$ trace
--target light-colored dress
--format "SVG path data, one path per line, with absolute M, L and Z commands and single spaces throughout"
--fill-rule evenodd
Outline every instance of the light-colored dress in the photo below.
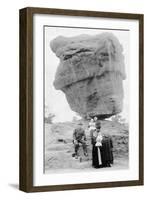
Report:
M 95 127 L 95 122 L 90 122 L 89 125 L 89 131 L 97 129 Z

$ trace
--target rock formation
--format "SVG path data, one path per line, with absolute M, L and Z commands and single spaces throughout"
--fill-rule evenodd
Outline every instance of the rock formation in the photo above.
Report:
M 97 116 L 100 118 L 103 118 L 111 116 L 121 112 L 123 104 L 123 87 L 122 82 L 125 78 L 124 58 L 123 54 L 123 50 L 121 45 L 118 40 L 113 34 L 109 33 L 103 33 L 94 36 L 86 35 L 81 35 L 74 37 L 64 37 L 60 36 L 51 41 L 50 45 L 52 50 L 60 60 L 60 62 L 56 72 L 55 78 L 54 85 L 56 89 L 61 90 L 65 93 L 67 100 L 72 110 L 78 113 L 83 117 L 90 116 L 90 117 Z

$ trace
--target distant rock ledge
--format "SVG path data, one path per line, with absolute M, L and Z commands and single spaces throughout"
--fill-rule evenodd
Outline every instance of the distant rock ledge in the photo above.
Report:
M 119 113 L 122 111 L 123 101 L 123 87 L 122 82 L 126 77 L 125 72 L 123 50 L 122 46 L 116 37 L 111 33 L 103 33 L 94 36 L 86 35 L 81 35 L 74 37 L 66 37 L 60 36 L 51 41 L 50 45 L 52 50 L 60 60 L 60 62 L 56 72 L 55 78 L 54 85 L 56 89 L 61 90 L 65 93 L 67 100 L 72 110 L 78 113 L 83 117 L 91 116 L 89 117 L 97 116 L 100 118 L 105 118 Z

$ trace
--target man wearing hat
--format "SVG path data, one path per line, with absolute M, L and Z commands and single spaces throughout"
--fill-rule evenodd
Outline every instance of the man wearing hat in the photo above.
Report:
M 75 157 L 77 160 L 78 156 L 78 152 L 80 145 L 81 144 L 83 148 L 84 155 L 87 156 L 88 156 L 87 151 L 86 141 L 86 137 L 85 132 L 82 126 L 84 125 L 81 123 L 79 123 L 77 128 L 74 130 L 73 135 L 73 140 L 75 151 Z

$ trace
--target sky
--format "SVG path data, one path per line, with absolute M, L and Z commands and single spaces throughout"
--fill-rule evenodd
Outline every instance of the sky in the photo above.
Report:
M 71 110 L 66 99 L 65 95 L 62 91 L 54 89 L 53 83 L 55 76 L 56 71 L 60 61 L 59 59 L 52 51 L 50 47 L 50 41 L 57 37 L 58 36 L 62 36 L 69 37 L 76 36 L 81 34 L 85 34 L 94 35 L 99 34 L 103 32 L 110 32 L 114 34 L 118 39 L 122 45 L 123 47 L 123 51 L 125 62 L 126 80 L 123 81 L 124 95 L 123 105 L 123 109 L 121 113 L 120 113 L 122 117 L 126 119 L 126 122 L 129 122 L 129 31 L 110 30 L 90 29 L 75 28 L 53 27 L 45 27 L 45 81 L 45 105 L 47 106 L 46 113 L 54 113 L 55 115 L 54 122 L 58 122 L 71 121 L 75 115 L 77 117 L 76 113 Z

